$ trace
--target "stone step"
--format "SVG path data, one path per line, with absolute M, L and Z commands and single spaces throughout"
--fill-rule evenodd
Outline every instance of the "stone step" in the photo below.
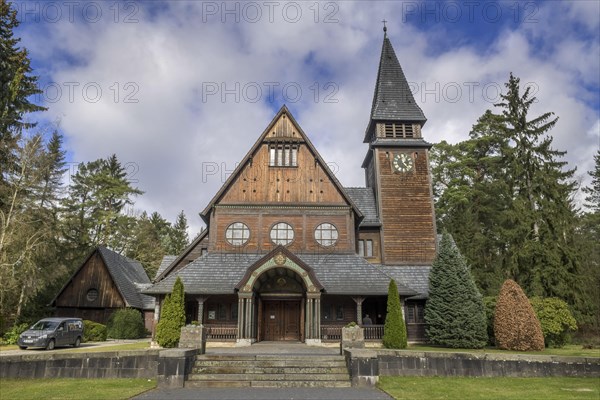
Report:
M 351 387 L 351 380 L 343 381 L 274 381 L 227 381 L 223 380 L 219 381 L 207 381 L 189 380 L 185 382 L 185 388 L 228 388 L 251 387 L 267 387 L 271 388 L 292 387 L 310 387 L 333 388 Z
M 348 373 L 346 366 L 326 367 L 299 366 L 269 367 L 247 366 L 214 366 L 196 365 L 193 369 L 193 374 L 289 374 L 294 373 L 309 374 Z
M 229 360 L 233 359 L 242 361 L 243 360 L 251 360 L 255 361 L 266 360 L 304 360 L 327 361 L 336 361 L 345 360 L 345 357 L 340 355 L 305 355 L 283 354 L 247 355 L 216 354 L 215 354 L 205 354 L 197 357 L 198 359 L 211 360 Z
M 259 360 L 261 361 L 253 360 L 239 360 L 235 359 L 225 360 L 211 360 L 197 359 L 195 363 L 196 367 L 226 366 L 237 367 L 263 367 L 267 368 L 280 367 L 335 367 L 346 368 L 346 362 L 342 360 L 338 361 L 325 361 L 303 360 Z
M 348 372 L 344 373 L 332 374 L 300 374 L 296 373 L 286 374 L 208 374 L 191 374 L 187 377 L 189 381 L 340 381 L 349 380 Z

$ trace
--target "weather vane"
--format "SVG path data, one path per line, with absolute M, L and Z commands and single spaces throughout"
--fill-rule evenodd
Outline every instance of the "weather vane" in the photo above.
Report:
M 381 21 L 384 25 L 383 29 L 384 33 L 388 31 L 387 30 L 386 23 L 389 21 L 386 21 L 385 19 Z

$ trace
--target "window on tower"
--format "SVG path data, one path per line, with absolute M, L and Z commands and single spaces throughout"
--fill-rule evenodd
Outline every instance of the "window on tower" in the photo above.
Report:
M 271 145 L 269 149 L 269 166 L 274 167 L 297 167 L 298 151 L 298 145 Z
M 358 240 L 358 254 L 363 257 L 373 257 L 373 240 L 368 239 L 366 240 Z

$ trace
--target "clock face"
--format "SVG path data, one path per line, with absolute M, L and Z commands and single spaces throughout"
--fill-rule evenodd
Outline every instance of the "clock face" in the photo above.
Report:
M 393 159 L 392 163 L 393 167 L 396 172 L 410 172 L 413 168 L 413 160 L 411 156 L 407 154 L 403 153 L 401 154 L 396 154 Z

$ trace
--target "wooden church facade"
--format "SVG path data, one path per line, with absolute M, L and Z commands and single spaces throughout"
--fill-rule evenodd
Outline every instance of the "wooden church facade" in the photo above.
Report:
M 153 286 L 143 292 L 156 297 L 155 320 L 159 318 L 161 301 L 171 291 L 177 275 L 183 280 L 186 292 L 188 321 L 196 320 L 211 328 L 210 337 L 216 340 L 235 340 L 242 345 L 264 340 L 297 340 L 312 344 L 337 338 L 341 327 L 350 322 L 366 323 L 368 337 L 379 338 L 383 331 L 388 283 L 395 278 L 404 307 L 410 341 L 424 340 L 424 306 L 427 295 L 429 270 L 435 255 L 437 242 L 428 157 L 429 143 L 423 140 L 421 131 L 426 119 L 414 100 L 403 72 L 389 40 L 385 34 L 370 119 L 363 141 L 369 145 L 364 162 L 366 186 L 362 188 L 343 188 L 289 110 L 283 106 L 229 178 L 201 213 L 208 227 L 180 256 L 164 259 Z

